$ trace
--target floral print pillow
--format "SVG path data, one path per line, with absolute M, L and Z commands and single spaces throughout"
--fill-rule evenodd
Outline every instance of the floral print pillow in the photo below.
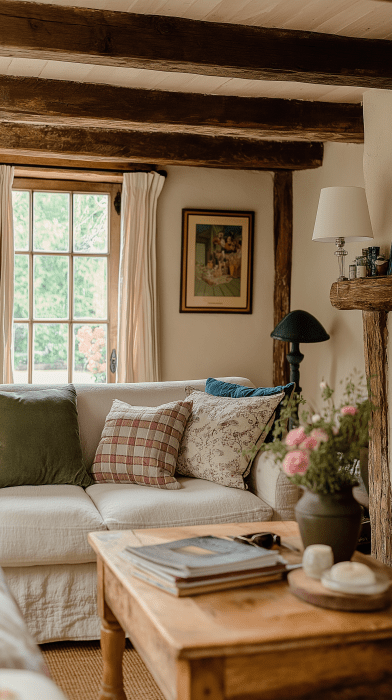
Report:
M 182 440 L 177 461 L 177 472 L 182 475 L 205 479 L 227 486 L 242 489 L 247 489 L 244 479 L 249 473 L 253 457 L 242 453 L 254 445 L 260 445 L 265 439 L 273 422 L 275 410 L 285 395 L 284 392 L 271 396 L 261 397 L 230 398 L 214 396 L 190 389 L 188 400 L 193 402 L 192 412 L 187 424 Z

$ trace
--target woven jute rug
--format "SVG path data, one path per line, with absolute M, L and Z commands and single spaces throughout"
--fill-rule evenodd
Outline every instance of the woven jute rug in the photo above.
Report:
M 52 676 L 53 681 L 60 687 L 70 700 L 97 700 L 100 685 L 102 670 L 102 659 L 99 641 L 93 642 L 62 642 L 42 645 L 41 649 Z M 126 648 L 123 657 L 124 690 L 128 698 L 135 700 L 164 700 L 164 697 L 140 657 L 127 640 Z

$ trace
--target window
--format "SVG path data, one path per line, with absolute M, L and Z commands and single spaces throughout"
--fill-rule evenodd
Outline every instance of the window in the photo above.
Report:
M 115 381 L 115 373 L 110 371 L 109 360 L 116 343 L 118 271 L 120 219 L 114 208 L 114 199 L 120 186 L 89 183 L 15 179 L 13 192 L 15 255 L 14 306 L 14 383 L 86 383 Z

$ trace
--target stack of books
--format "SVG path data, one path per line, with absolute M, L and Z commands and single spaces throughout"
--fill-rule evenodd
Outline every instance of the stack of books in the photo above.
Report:
M 187 596 L 247 585 L 253 585 L 282 578 L 288 569 L 286 560 L 275 550 L 270 550 L 212 536 L 189 538 L 161 544 L 136 547 L 127 546 L 124 550 L 124 554 L 133 564 L 133 575 L 138 578 L 177 596 Z

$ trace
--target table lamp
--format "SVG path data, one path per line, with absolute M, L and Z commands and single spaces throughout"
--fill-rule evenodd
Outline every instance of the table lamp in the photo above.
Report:
M 307 312 L 302 310 L 293 310 L 280 321 L 272 332 L 271 337 L 278 340 L 286 341 L 291 343 L 290 351 L 286 356 L 290 366 L 290 382 L 294 382 L 296 386 L 295 391 L 300 394 L 302 390 L 299 384 L 300 378 L 299 368 L 300 362 L 304 359 L 304 355 L 299 351 L 299 343 L 312 343 L 325 341 L 329 339 L 329 335 L 321 324 L 314 316 Z
M 339 274 L 338 281 L 346 280 L 344 272 L 344 260 L 347 252 L 344 248 L 345 242 L 362 242 L 372 240 L 373 235 L 365 191 L 363 187 L 346 186 L 348 187 L 329 187 L 321 189 L 319 202 L 312 240 L 320 242 L 335 242 L 337 249 L 334 254 L 338 256 Z

